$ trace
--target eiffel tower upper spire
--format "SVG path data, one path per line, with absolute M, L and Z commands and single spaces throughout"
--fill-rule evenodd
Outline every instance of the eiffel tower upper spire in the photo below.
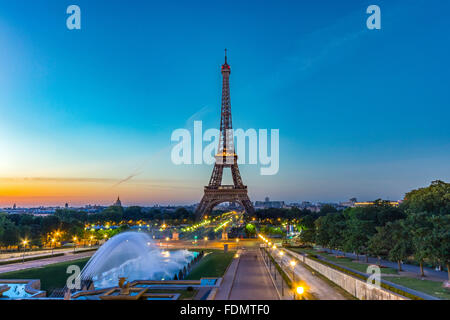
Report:
M 223 65 L 222 66 L 222 73 L 226 72 L 230 73 L 230 67 L 227 62 L 227 49 L 225 49 L 225 61 Z
M 234 155 L 234 151 L 232 131 L 231 132 L 232 126 L 231 105 L 230 92 L 229 79 L 231 71 L 229 66 L 227 62 L 227 49 L 225 49 L 225 62 L 222 66 L 221 71 L 223 79 L 222 86 L 221 116 L 220 129 L 220 138 L 218 152 L 218 156 L 226 157 L 228 155 Z M 225 158 L 222 159 L 225 161 Z

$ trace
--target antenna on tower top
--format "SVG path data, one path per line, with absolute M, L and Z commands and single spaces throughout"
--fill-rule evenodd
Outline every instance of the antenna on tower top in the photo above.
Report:
M 227 50 L 225 47 L 225 64 L 227 64 Z

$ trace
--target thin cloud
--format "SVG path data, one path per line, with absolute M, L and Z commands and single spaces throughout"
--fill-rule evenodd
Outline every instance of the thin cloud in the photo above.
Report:
M 28 182 L 47 182 L 64 183 L 68 182 L 73 183 L 81 182 L 96 183 L 106 183 L 110 182 L 117 181 L 117 179 L 105 178 L 86 178 L 66 177 L 0 177 L 0 181 L 5 182 L 19 182 L 23 181 Z
M 133 179 L 137 176 L 143 173 L 144 169 L 149 163 L 152 159 L 170 150 L 172 146 L 169 144 L 168 146 L 161 149 L 146 159 L 139 165 L 137 166 L 136 170 L 125 178 L 114 184 L 111 188 L 114 188 Z M 189 117 L 185 123 L 184 127 L 187 128 L 191 127 L 193 122 L 200 119 L 203 116 L 211 111 L 211 106 L 206 105 L 194 113 Z

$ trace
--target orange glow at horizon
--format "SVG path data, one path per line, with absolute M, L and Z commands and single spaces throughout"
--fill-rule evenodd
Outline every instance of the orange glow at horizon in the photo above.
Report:
M 198 198 L 201 190 L 196 191 L 190 188 L 174 187 L 175 186 L 154 185 L 143 183 L 129 183 L 114 187 L 110 182 L 100 182 L 102 181 L 91 182 L 66 180 L 26 179 L 6 179 L 0 180 L 0 207 L 11 207 L 14 203 L 18 206 L 63 206 L 67 202 L 71 206 L 83 206 L 88 204 L 109 205 L 113 203 L 119 195 L 125 206 L 133 205 L 172 204 L 183 202 L 188 204 L 193 203 L 192 199 Z M 180 189 L 174 193 L 173 188 Z

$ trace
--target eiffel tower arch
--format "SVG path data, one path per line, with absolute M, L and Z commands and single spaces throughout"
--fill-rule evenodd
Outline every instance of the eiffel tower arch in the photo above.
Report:
M 209 214 L 214 207 L 219 204 L 225 202 L 237 202 L 244 208 L 247 213 L 254 214 L 254 208 L 252 203 L 249 198 L 247 188 L 243 183 L 238 166 L 237 159 L 237 155 L 234 148 L 234 141 L 232 129 L 232 122 L 230 96 L 229 79 L 231 71 L 230 67 L 227 62 L 226 48 L 225 50 L 225 62 L 222 66 L 221 71 L 223 78 L 221 111 L 220 134 L 218 152 L 215 156 L 216 160 L 211 177 L 208 185 L 204 187 L 204 194 L 202 199 L 196 210 L 196 214 L 197 218 L 201 218 L 204 214 Z M 222 185 L 223 170 L 230 168 L 233 181 L 233 185 Z

